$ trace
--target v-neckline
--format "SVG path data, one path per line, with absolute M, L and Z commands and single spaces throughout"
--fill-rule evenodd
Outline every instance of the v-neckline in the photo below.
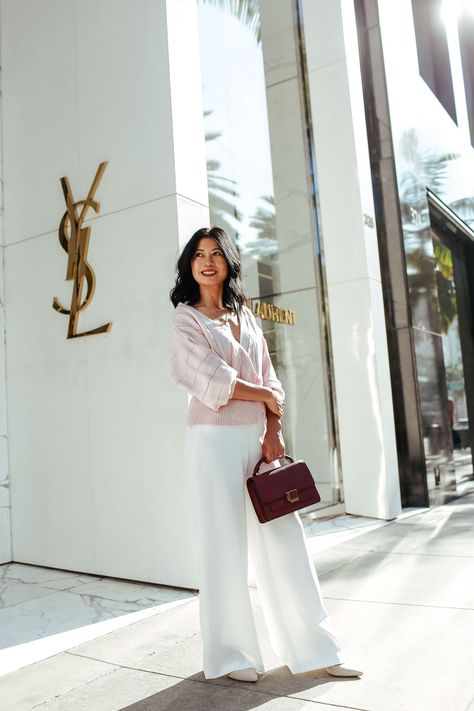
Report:
M 239 325 L 239 340 L 236 339 L 231 327 L 232 326 L 227 326 L 230 330 L 232 336 L 238 345 L 242 346 L 242 338 L 243 334 L 242 325 L 242 320 L 237 312 L 237 316 Z M 220 323 L 218 318 L 213 319 L 209 317 L 205 314 L 200 312 L 197 308 L 188 304 L 183 303 L 185 302 L 179 302 L 192 309 L 200 316 L 214 323 Z M 225 326 L 227 325 L 221 322 L 220 325 Z

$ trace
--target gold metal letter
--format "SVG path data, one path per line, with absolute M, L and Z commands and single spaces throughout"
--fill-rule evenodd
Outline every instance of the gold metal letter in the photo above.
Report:
M 70 315 L 67 338 L 75 338 L 110 331 L 112 324 L 111 322 L 83 333 L 76 333 L 79 312 L 90 304 L 95 291 L 95 274 L 87 259 L 91 228 L 82 226 L 89 208 L 93 209 L 97 214 L 100 210 L 100 204 L 93 199 L 108 162 L 104 161 L 99 166 L 86 199 L 74 202 L 71 188 L 67 177 L 60 178 L 67 208 L 60 223 L 58 236 L 61 245 L 68 255 L 65 281 L 73 279 L 73 290 L 70 309 L 64 308 L 58 298 L 53 297 L 52 307 L 60 313 Z M 81 302 L 84 278 L 85 277 L 87 284 L 87 290 L 85 298 Z M 83 205 L 80 214 L 76 211 L 79 205 Z

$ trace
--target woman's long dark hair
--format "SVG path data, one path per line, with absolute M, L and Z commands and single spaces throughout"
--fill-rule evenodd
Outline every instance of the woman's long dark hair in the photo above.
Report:
M 228 274 L 223 284 L 223 303 L 225 307 L 240 313 L 242 304 L 247 300 L 241 281 L 241 264 L 240 257 L 231 239 L 224 229 L 215 226 L 202 228 L 195 232 L 182 250 L 176 265 L 177 275 L 175 285 L 170 292 L 170 298 L 175 308 L 179 302 L 183 302 L 192 306 L 200 300 L 200 287 L 192 275 L 191 263 L 199 241 L 202 237 L 211 237 L 215 239 L 223 253 L 228 265 Z

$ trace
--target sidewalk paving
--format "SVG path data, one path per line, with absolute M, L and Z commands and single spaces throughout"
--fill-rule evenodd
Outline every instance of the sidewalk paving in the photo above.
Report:
M 292 675 L 271 650 L 256 588 L 250 588 L 266 672 L 257 683 L 243 683 L 223 677 L 207 681 L 202 674 L 198 610 L 198 597 L 194 596 L 166 610 L 40 661 L 0 678 L 0 711 L 119 711 L 163 711 L 245 711 L 256 708 L 260 711 L 351 711 L 474 711 L 474 493 L 469 493 L 454 502 L 383 525 L 313 555 L 331 620 L 345 651 L 347 664 L 365 670 L 362 679 L 336 679 L 321 671 Z

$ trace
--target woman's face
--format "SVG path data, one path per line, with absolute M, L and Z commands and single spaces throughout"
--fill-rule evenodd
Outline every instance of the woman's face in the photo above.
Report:
M 223 283 L 228 273 L 228 266 L 227 261 L 223 253 L 216 240 L 212 237 L 204 237 L 199 240 L 191 262 L 192 274 L 196 282 L 201 286 L 214 286 Z

